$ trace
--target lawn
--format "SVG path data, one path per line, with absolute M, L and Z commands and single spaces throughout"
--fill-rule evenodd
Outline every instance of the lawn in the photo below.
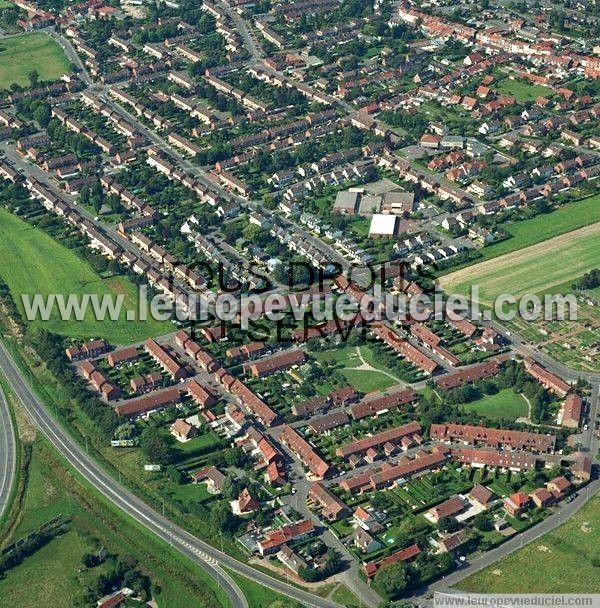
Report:
M 316 353 L 317 360 L 322 361 L 333 360 L 336 364 L 336 368 L 357 391 L 367 393 L 374 391 L 382 391 L 402 381 L 393 371 L 378 363 L 371 348 L 367 346 L 355 347 L 351 346 Z M 366 365 L 374 369 L 358 369 Z M 365 363 L 360 359 L 361 354 Z
M 512 388 L 506 388 L 493 395 L 487 395 L 482 399 L 463 405 L 463 409 L 467 412 L 474 412 L 491 420 L 499 420 L 506 419 L 514 421 L 522 416 L 527 416 L 529 409 L 524 397 L 520 394 L 514 392 Z
M 547 96 L 551 93 L 551 89 L 544 86 L 531 84 L 520 80 L 514 80 L 507 78 L 493 85 L 496 91 L 501 94 L 509 95 L 515 97 L 518 102 L 526 102 L 534 99 L 539 96 Z
M 361 600 L 344 584 L 340 584 L 335 590 L 331 597 L 332 601 L 333 601 L 347 608 L 362 608 L 363 605 Z
M 566 523 L 555 530 L 546 534 L 536 541 L 456 585 L 463 590 L 484 593 L 600 593 L 599 567 L 593 565 L 600 562 L 600 497 L 596 496 Z
M 247 599 L 250 608 L 267 608 L 275 602 L 284 602 L 286 607 L 293 608 L 300 608 L 300 605 L 286 596 L 282 595 L 257 583 L 252 580 L 227 569 L 227 572 L 242 591 Z
M 56 80 L 62 75 L 70 71 L 70 64 L 63 51 L 57 42 L 44 33 L 30 33 L 22 35 L 0 39 L 0 89 L 8 89 L 13 82 L 23 86 L 30 86 L 28 74 L 34 69 L 38 72 L 40 80 Z
M 93 549 L 77 532 L 70 531 L 54 539 L 7 573 L 6 578 L 0 579 L 0 595 L 4 606 L 45 606 L 66 607 L 73 606 L 80 602 L 86 585 L 92 585 L 94 577 L 101 573 L 100 569 L 78 575 L 78 570 L 81 566 L 81 555 Z
M 471 285 L 478 285 L 480 290 L 479 301 L 489 306 L 499 294 L 510 293 L 518 298 L 527 293 L 553 293 L 553 289 L 579 277 L 586 272 L 600 265 L 600 250 L 598 243 L 600 236 L 600 222 L 593 224 L 511 253 L 455 272 L 441 278 L 440 282 L 446 293 L 458 293 L 469 294 Z
M 138 298 L 135 286 L 125 277 L 102 278 L 83 260 L 41 230 L 31 226 L 5 209 L 0 207 L 0 276 L 8 286 L 20 312 L 24 314 L 21 295 L 47 294 L 74 294 L 123 295 L 124 308 L 137 310 Z M 90 310 L 83 321 L 71 320 L 63 322 L 55 311 L 47 321 L 35 320 L 33 324 L 59 334 L 77 338 L 103 337 L 114 343 L 127 343 L 170 332 L 172 328 L 171 324 L 150 319 L 143 321 L 126 321 L 124 309 L 118 321 L 97 321 Z

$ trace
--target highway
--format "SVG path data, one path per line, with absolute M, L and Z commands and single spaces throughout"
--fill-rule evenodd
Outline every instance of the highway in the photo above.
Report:
M 0 387 L 0 454 L 3 456 L 0 459 L 0 518 L 7 508 L 15 478 L 16 466 L 16 441 L 10 412 L 5 394 Z
M 337 604 L 287 584 L 261 572 L 212 547 L 170 521 L 109 476 L 78 444 L 47 411 L 25 381 L 4 345 L 0 345 L 0 367 L 12 388 L 35 423 L 67 461 L 76 470 L 97 490 L 121 510 L 204 569 L 219 585 L 227 595 L 233 608 L 250 608 L 241 590 L 221 566 L 225 567 L 279 593 L 287 596 L 305 605 L 317 608 L 342 608 Z

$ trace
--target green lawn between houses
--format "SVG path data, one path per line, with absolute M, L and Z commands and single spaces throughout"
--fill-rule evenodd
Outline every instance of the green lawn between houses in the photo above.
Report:
M 471 576 L 456 585 L 460 590 L 483 593 L 600 593 L 600 580 L 598 564 L 600 563 L 600 498 L 597 494 L 576 514 L 567 522 L 539 539 L 478 573 Z
M 354 347 L 350 346 L 315 353 L 317 360 L 321 362 L 329 360 L 334 360 L 339 371 L 358 392 L 368 393 L 374 391 L 382 391 L 402 381 L 393 371 L 378 363 L 371 348 L 367 346 Z M 364 360 L 374 370 L 355 370 L 363 365 L 358 352 L 359 350 Z
M 526 102 L 534 99 L 539 96 L 548 96 L 552 92 L 550 88 L 545 86 L 532 84 L 524 81 L 507 78 L 492 85 L 492 88 L 499 93 L 515 97 L 518 102 Z
M 0 89 L 8 89 L 11 84 L 15 83 L 21 86 L 30 86 L 28 74 L 34 69 L 38 72 L 40 80 L 56 80 L 70 71 L 70 64 L 59 44 L 46 34 L 40 33 L 29 33 L 0 39 Z M 0 9 L 5 7 L 0 5 Z
M 24 312 L 20 294 L 32 295 L 39 293 L 45 296 L 53 293 L 82 295 L 86 293 L 124 295 L 124 309 L 139 309 L 136 287 L 125 277 L 102 278 L 82 259 L 41 230 L 31 226 L 5 209 L 0 207 L 0 276 L 7 285 L 20 312 Z M 48 321 L 36 320 L 33 324 L 59 334 L 77 338 L 103 337 L 114 343 L 127 343 L 170 332 L 174 328 L 169 322 L 159 322 L 149 318 L 145 321 L 127 321 L 123 309 L 119 321 L 96 321 L 90 309 L 83 321 L 71 320 L 63 322 L 55 311 Z
M 464 405 L 463 409 L 468 412 L 474 412 L 491 420 L 499 420 L 504 419 L 515 420 L 528 415 L 528 404 L 522 395 L 515 393 L 513 389 L 508 388 L 500 391 L 494 395 L 488 395 L 481 399 Z

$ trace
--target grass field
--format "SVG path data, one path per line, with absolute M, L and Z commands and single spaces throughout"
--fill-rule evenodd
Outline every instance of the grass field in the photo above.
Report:
M 593 268 L 600 266 L 600 249 L 598 245 L 600 234 L 600 222 L 593 224 L 534 245 L 457 271 L 441 278 L 440 283 L 446 293 L 459 293 L 468 294 L 471 285 L 478 285 L 480 289 L 479 299 L 482 304 L 490 305 L 497 296 L 504 293 L 512 293 L 516 298 L 530 292 L 537 294 L 551 292 L 553 288 L 561 285 L 582 275 Z
M 464 405 L 463 409 L 468 412 L 475 412 L 491 420 L 495 420 L 506 419 L 515 420 L 520 417 L 528 415 L 528 405 L 524 398 L 509 388 L 501 390 L 497 394 L 486 396 L 482 399 Z
M 0 596 L 5 606 L 47 606 L 66 607 L 76 605 L 76 601 L 81 601 L 83 585 L 93 585 L 93 577 L 101 573 L 100 569 L 87 573 L 88 576 L 78 574 L 77 570 L 81 565 L 81 556 L 86 552 L 93 549 L 78 533 L 71 531 L 56 538 L 11 570 L 5 578 L 0 580 Z
M 530 219 L 517 222 L 503 226 L 512 237 L 484 248 L 480 250 L 481 256 L 468 266 L 471 266 L 502 255 L 516 251 L 600 221 L 600 194 L 569 203 L 548 214 L 542 214 Z M 453 270 L 449 269 L 446 274 L 453 274 Z
M 16 540 L 58 514 L 69 520 L 67 533 L 57 537 L 0 578 L 0 605 L 5 606 L 72 608 L 77 605 L 83 605 L 82 600 L 86 587 L 93 586 L 98 575 L 103 573 L 106 565 L 80 572 L 82 555 L 103 546 L 111 553 L 132 556 L 161 589 L 155 599 L 159 608 L 181 608 L 189 606 L 205 606 L 209 608 L 226 608 L 226 597 L 213 580 L 197 566 L 189 562 L 136 524 L 108 506 L 105 500 L 71 474 L 57 455 L 44 439 L 37 438 L 34 443 L 29 469 L 30 474 L 20 512 L 18 526 L 12 525 L 12 540 Z M 23 424 L 24 417 L 18 414 L 19 425 Z
M 518 102 L 525 102 L 534 99 L 539 96 L 547 96 L 551 93 L 551 89 L 548 87 L 532 84 L 518 80 L 512 80 L 507 78 L 492 86 L 499 93 L 515 97 Z
M 600 562 L 600 497 L 596 496 L 566 523 L 531 544 L 476 574 L 466 579 L 457 585 L 461 590 L 484 593 L 600 593 L 599 568 L 592 564 Z
M 38 33 L 30 33 L 22 35 L 0 39 L 0 89 L 8 89 L 13 82 L 23 86 L 30 86 L 28 74 L 34 69 L 38 72 L 40 80 L 56 80 L 62 75 L 70 71 L 70 64 L 60 46 L 46 34 Z
M 248 578 L 240 575 L 226 568 L 227 572 L 246 596 L 250 608 L 267 608 L 275 602 L 281 602 L 290 608 L 302 608 L 299 604 L 287 597 L 272 590 L 268 589 Z
M 333 593 L 331 599 L 335 602 L 347 608 L 362 608 L 362 602 L 346 585 L 340 584 Z
M 371 349 L 367 346 L 360 346 L 359 350 L 364 362 L 360 358 L 357 347 L 345 347 L 322 352 L 316 355 L 319 361 L 334 360 L 338 370 L 357 391 L 366 393 L 384 390 L 402 381 L 393 371 L 378 363 Z
M 124 294 L 124 308 L 137 310 L 137 292 L 133 284 L 124 277 L 103 279 L 84 261 L 41 230 L 32 227 L 5 209 L 0 208 L 0 276 L 8 286 L 22 315 L 24 311 L 20 294 L 75 294 L 94 293 L 99 295 L 112 294 Z M 33 323 L 60 334 L 78 338 L 103 337 L 114 343 L 126 343 L 172 331 L 172 325 L 167 322 L 159 322 L 152 320 L 127 322 L 124 309 L 118 321 L 97 321 L 90 310 L 83 321 L 62 321 L 55 311 L 48 321 L 37 320 Z

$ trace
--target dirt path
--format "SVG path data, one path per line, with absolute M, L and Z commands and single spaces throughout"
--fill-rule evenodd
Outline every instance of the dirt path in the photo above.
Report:
M 389 372 L 374 367 L 365 360 L 360 349 L 360 345 L 356 347 L 356 352 L 361 362 L 361 365 L 356 367 L 346 369 L 356 371 L 369 371 L 379 373 L 384 375 L 388 377 L 398 384 L 405 384 L 401 379 L 395 376 Z
M 528 397 L 523 393 L 519 394 L 524 398 L 528 405 L 528 417 L 521 417 L 516 420 L 516 422 L 525 423 L 531 426 L 538 427 L 544 427 L 553 428 L 557 429 L 562 427 L 546 424 L 548 423 L 540 424 L 532 422 L 531 417 L 532 404 Z

